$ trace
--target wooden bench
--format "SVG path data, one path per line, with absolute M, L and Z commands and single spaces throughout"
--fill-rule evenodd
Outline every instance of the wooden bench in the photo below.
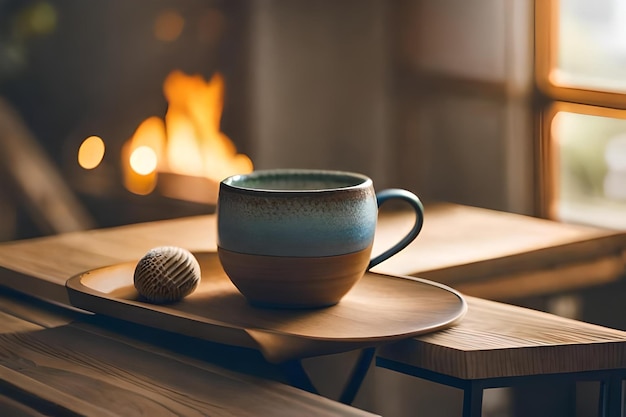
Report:
M 621 416 L 622 402 L 622 381 L 626 376 L 626 332 L 560 317 L 551 314 L 467 296 L 468 311 L 465 317 L 457 326 L 435 333 L 385 346 L 379 349 L 376 361 L 378 366 L 462 389 L 464 393 L 463 416 L 481 416 L 483 389 L 512 386 L 524 383 L 551 380 L 556 383 L 589 380 L 601 381 L 602 391 L 600 408 L 603 416 Z

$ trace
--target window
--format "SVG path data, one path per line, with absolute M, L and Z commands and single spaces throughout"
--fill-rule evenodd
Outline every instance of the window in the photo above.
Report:
M 542 215 L 558 220 L 626 230 L 626 1 L 620 0 L 535 0 L 536 24 L 536 74 L 540 99 L 539 134 L 541 138 L 540 155 L 540 202 Z

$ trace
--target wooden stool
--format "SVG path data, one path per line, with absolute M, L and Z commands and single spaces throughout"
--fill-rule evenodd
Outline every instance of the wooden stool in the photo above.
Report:
M 530 381 L 570 382 L 592 380 L 601 382 L 600 415 L 613 417 L 622 416 L 622 380 L 626 378 L 626 332 L 564 318 L 542 312 L 467 296 L 469 311 L 459 325 L 449 329 L 382 347 L 376 359 L 377 366 L 459 388 L 464 390 L 463 417 L 481 415 L 483 390 L 487 388 L 506 387 Z

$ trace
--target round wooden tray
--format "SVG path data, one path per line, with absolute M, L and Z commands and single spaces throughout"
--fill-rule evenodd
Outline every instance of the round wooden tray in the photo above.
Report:
M 467 307 L 464 299 L 459 293 L 443 285 L 422 279 L 386 275 L 368 272 L 337 305 L 319 309 L 274 309 L 254 307 L 248 303 L 224 273 L 216 252 L 194 253 L 201 266 L 202 280 L 195 292 L 179 302 L 166 305 L 151 304 L 141 299 L 133 286 L 133 274 L 137 262 L 122 263 L 92 270 L 70 278 L 66 284 L 71 305 L 85 310 L 161 329 L 220 343 L 259 349 L 268 361 L 276 363 L 289 360 L 373 346 L 438 330 L 454 324 L 465 314 Z

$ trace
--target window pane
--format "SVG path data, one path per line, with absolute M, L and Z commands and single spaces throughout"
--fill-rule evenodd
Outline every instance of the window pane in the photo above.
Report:
M 559 220 L 620 229 L 626 229 L 626 120 L 566 112 L 561 111 L 556 114 L 552 122 L 552 135 L 558 146 L 559 172 L 558 170 L 557 213 Z
M 626 0 L 559 0 L 560 10 L 558 21 L 558 32 L 557 36 L 558 62 L 557 67 L 551 74 L 551 81 L 558 85 L 606 91 L 626 92 Z

